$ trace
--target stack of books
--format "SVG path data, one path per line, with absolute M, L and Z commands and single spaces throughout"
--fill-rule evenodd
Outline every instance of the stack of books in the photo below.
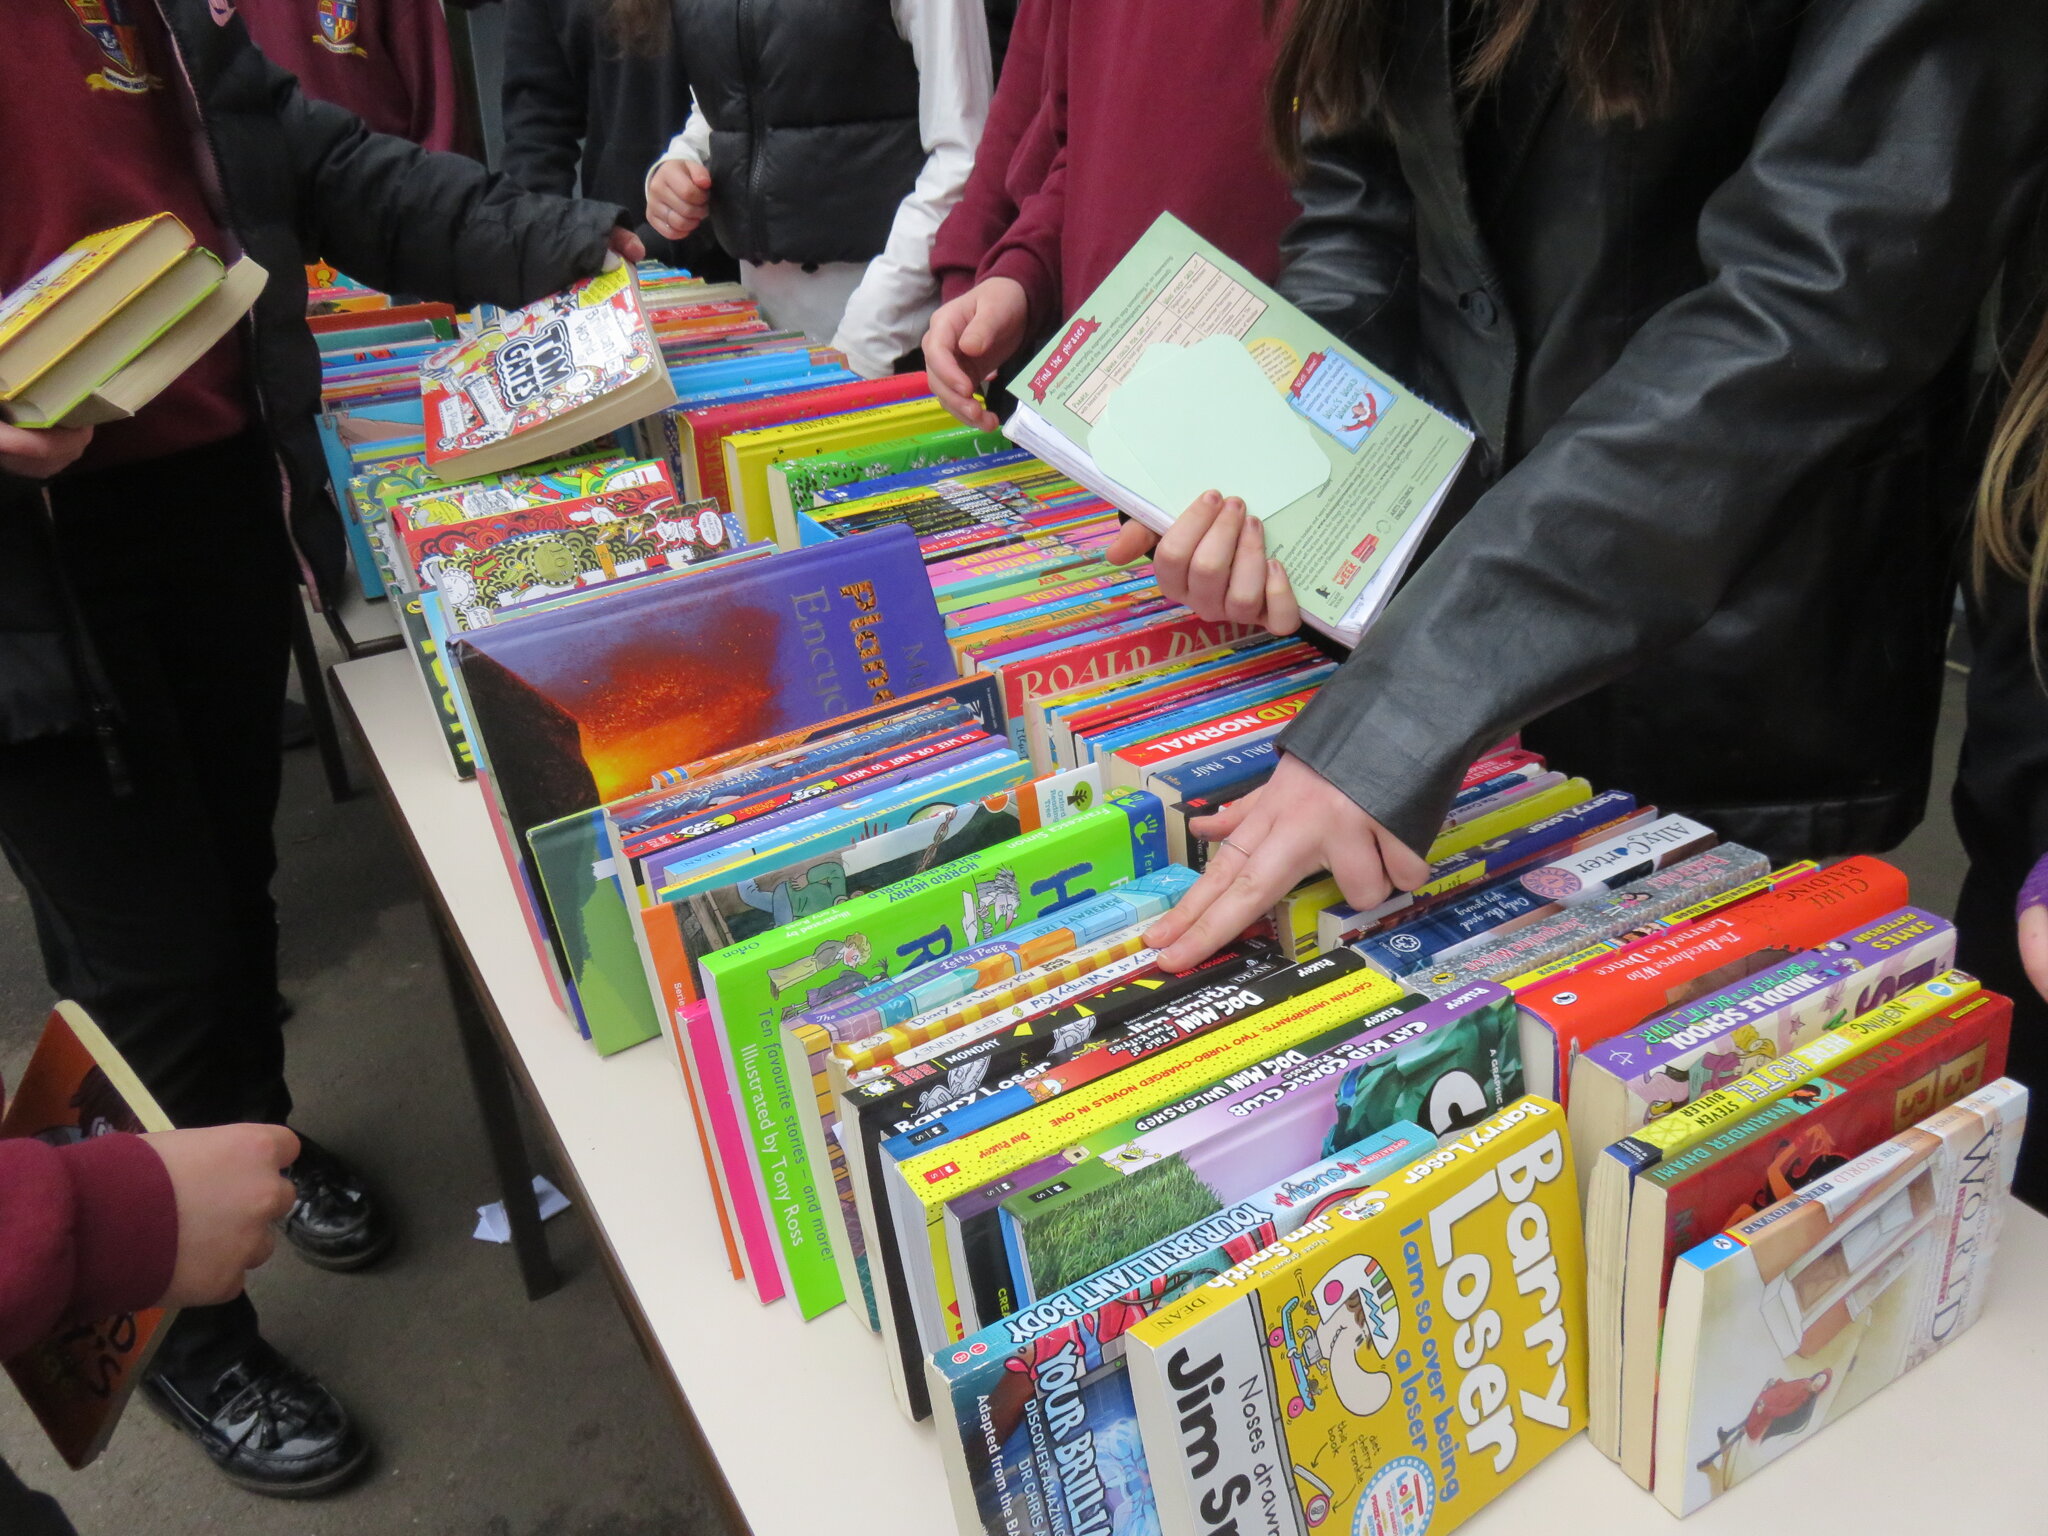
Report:
M 267 279 L 264 270 L 246 256 L 229 266 L 197 244 L 183 223 L 167 212 L 93 235 L 75 244 L 0 301 L 0 420 L 30 428 L 92 426 L 132 416 L 210 350 L 254 304 Z
M 1193 973 L 1165 974 L 1144 935 L 1200 878 L 1195 819 L 1265 783 L 1281 731 L 1334 670 L 1318 646 L 1199 617 L 1102 557 L 1130 487 L 942 419 L 920 376 L 857 382 L 831 352 L 768 331 L 725 291 L 648 273 L 561 296 L 418 359 L 425 412 L 355 457 L 349 497 L 390 589 L 421 613 L 430 693 L 465 739 L 536 945 L 565 1010 L 604 1054 L 664 1035 L 679 1066 L 734 1280 L 812 1320 L 843 1304 L 871 1330 L 902 1409 L 936 1419 L 963 1532 L 1220 1529 L 1236 1516 L 1296 1536 L 1323 1525 L 1449 1530 L 1582 1428 L 1655 1473 L 1676 1509 L 1739 1477 L 1967 1320 L 1968 1300 L 1926 1301 L 1963 1196 L 2007 1181 L 2020 1104 L 2001 1072 L 2007 1006 L 1952 969 L 1953 935 L 1880 859 L 1779 867 L 1700 822 L 1592 783 L 1509 740 L 1472 764 L 1428 853 L 1429 879 L 1367 911 L 1311 879 Z M 501 355 L 544 376 L 579 307 L 613 340 L 611 385 L 510 412 Z M 1340 352 L 1288 373 L 1276 346 L 1297 331 L 1261 308 L 1236 331 L 1312 424 L 1359 392 Z M 1087 333 L 1053 372 L 1173 398 L 1172 360 L 1094 358 Z M 1232 274 L 1177 244 L 1145 281 L 1168 311 Z M 1131 467 L 1145 418 L 1134 405 L 1093 455 Z M 1834 1365 L 1784 1359 L 1736 1405 L 1766 1347 L 1833 1352 Z M 1997 1221 L 1973 1210 L 1967 1238 L 1979 1267 Z M 1812 1240 L 1785 1258 L 1741 1221 Z M 1807 1130 L 1789 1157 L 1772 1137 L 1796 1113 Z M 1742 1345 L 1719 1299 L 1741 1288 Z M 1363 575 L 1336 621 L 1374 602 Z M 1413 476 L 1462 451 L 1447 438 Z

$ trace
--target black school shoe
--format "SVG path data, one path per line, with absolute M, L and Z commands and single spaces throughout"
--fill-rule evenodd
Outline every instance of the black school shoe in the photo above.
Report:
M 142 1391 L 153 1410 L 195 1441 L 226 1478 L 248 1491 L 276 1498 L 316 1498 L 338 1490 L 360 1472 L 369 1457 L 369 1446 L 340 1402 L 317 1379 L 293 1366 L 259 1338 L 226 1370 L 204 1385 L 153 1374 L 142 1383 Z
M 302 1135 L 300 1156 L 287 1171 L 299 1197 L 284 1224 L 284 1236 L 308 1262 L 329 1271 L 348 1272 L 364 1269 L 378 1262 L 392 1249 L 396 1236 L 386 1208 L 357 1170 L 328 1149 Z

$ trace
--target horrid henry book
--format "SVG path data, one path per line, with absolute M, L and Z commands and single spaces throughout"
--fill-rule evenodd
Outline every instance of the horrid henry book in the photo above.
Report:
M 159 1308 L 68 1326 L 6 1362 L 6 1369 L 60 1454 L 73 1469 L 85 1467 L 104 1449 L 136 1383 L 140 1380 L 172 1316 Z M 76 1004 L 61 1001 L 52 1011 L 36 1049 L 0 1121 L 0 1139 L 32 1137 L 60 1147 L 108 1133 L 168 1131 L 172 1124 L 103 1034 Z
M 531 828 L 651 786 L 660 772 L 939 682 L 952 674 L 950 655 L 913 535 L 904 529 L 884 532 L 738 564 L 708 566 L 683 580 L 661 582 L 457 637 L 452 650 L 471 706 L 476 751 L 530 915 L 538 916 L 522 853 Z

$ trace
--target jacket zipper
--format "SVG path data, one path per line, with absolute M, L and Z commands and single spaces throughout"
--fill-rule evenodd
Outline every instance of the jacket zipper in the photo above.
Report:
M 271 418 L 256 366 L 258 329 L 254 305 L 240 323 L 248 348 L 250 391 L 271 449 L 279 480 L 284 531 L 305 592 L 309 594 L 316 611 L 325 612 L 317 582 L 292 528 L 294 498 L 289 469 L 276 449 L 277 436 L 271 429 Z M 162 0 L 151 0 L 184 85 L 185 96 L 206 151 L 208 180 L 223 232 L 237 241 L 229 215 L 225 181 L 218 148 L 176 30 Z
M 754 194 L 762 145 L 756 66 L 757 62 L 751 0 L 738 0 L 736 11 L 736 40 L 743 85 L 747 95 L 748 151 L 741 206 L 745 209 L 746 250 L 760 251 L 759 211 Z

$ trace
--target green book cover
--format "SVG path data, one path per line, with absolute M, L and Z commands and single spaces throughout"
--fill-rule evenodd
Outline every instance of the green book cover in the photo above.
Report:
M 772 501 L 797 511 L 810 511 L 820 492 L 831 487 L 875 479 L 1001 451 L 1011 446 L 1001 432 L 956 426 L 890 440 L 864 447 L 787 461 L 769 468 Z
M 782 1024 L 843 996 L 960 951 L 999 942 L 1003 934 L 1167 864 L 1161 808 L 1155 796 L 1134 794 L 1114 798 L 1103 806 L 800 920 L 705 958 L 701 967 L 722 1061 L 751 1151 L 748 1170 L 778 1242 L 786 1287 L 808 1319 L 843 1300 L 839 1270 L 831 1249 L 826 1201 L 834 1198 L 832 1170 L 811 1167 L 802 1116 L 817 1116 L 818 1081 L 796 1081 L 783 1048 Z
M 1162 214 L 1012 386 L 1021 403 L 1006 429 L 1012 438 L 1159 532 L 1209 489 L 1239 497 L 1264 524 L 1268 550 L 1287 568 L 1304 617 L 1316 628 L 1352 644 L 1390 595 L 1471 447 L 1471 433 L 1402 386 L 1169 214 Z
M 604 1056 L 660 1035 L 662 1027 L 642 960 L 636 915 L 614 878 L 613 849 L 602 813 L 582 812 L 536 827 L 527 836 L 546 900 L 560 931 L 567 969 L 591 1043 Z

